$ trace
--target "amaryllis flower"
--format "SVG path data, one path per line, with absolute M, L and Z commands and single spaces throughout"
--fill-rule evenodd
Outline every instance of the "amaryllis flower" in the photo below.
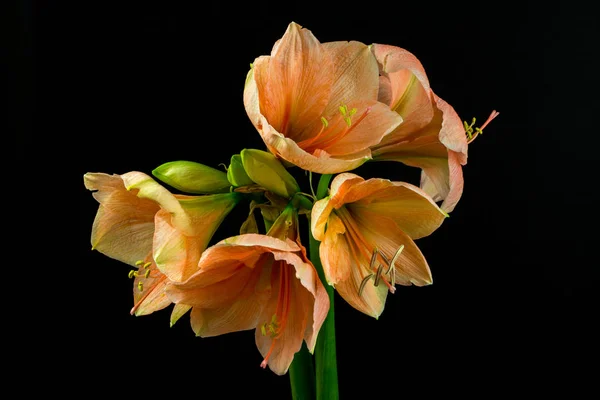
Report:
M 309 350 L 313 351 L 318 333 L 329 309 L 329 299 L 313 265 L 306 257 L 304 248 L 295 240 L 289 238 L 297 236 L 297 212 L 288 206 L 269 230 L 269 235 L 245 234 L 226 239 L 208 248 L 201 257 L 197 272 L 184 282 L 169 283 L 166 294 L 176 303 L 193 306 L 190 316 L 193 329 L 197 336 L 208 337 L 236 331 L 255 329 L 256 344 L 264 359 L 261 364 L 263 368 L 268 365 L 271 370 L 280 375 L 287 372 L 295 353 L 299 351 L 304 340 Z
M 440 226 L 447 215 L 418 187 L 405 183 L 375 178 L 366 180 L 352 173 L 344 173 L 335 177 L 331 184 L 329 196 L 316 202 L 311 213 L 311 227 L 313 236 L 320 241 L 320 256 L 327 280 L 350 305 L 368 315 L 378 318 L 383 310 L 388 291 L 395 292 L 395 284 L 424 286 L 432 283 L 432 276 L 426 260 L 413 240 L 427 236 Z
M 146 174 L 134 171 L 122 175 L 98 173 L 88 173 L 84 175 L 84 182 L 87 189 L 94 191 L 93 196 L 100 204 L 92 228 L 91 240 L 92 248 L 107 256 L 135 267 L 130 273 L 130 277 L 135 277 L 134 288 L 134 306 L 131 312 L 137 315 L 145 315 L 166 307 L 171 303 L 163 291 L 167 281 L 186 279 L 196 268 L 202 252 L 208 245 L 209 241 L 221 222 L 239 200 L 239 194 L 231 193 L 200 196 L 174 195 Z
M 373 44 L 371 49 L 377 60 L 381 76 L 380 81 L 379 100 L 403 117 L 404 122 L 372 148 L 373 160 L 393 160 L 422 169 L 421 186 L 435 201 L 443 201 L 441 208 L 448 212 L 452 211 L 462 195 L 464 185 L 462 167 L 467 161 L 467 139 L 463 123 L 453 108 L 432 91 L 426 74 L 421 63 L 413 54 L 402 48 L 387 45 Z
M 357 167 L 371 158 L 370 147 L 379 143 L 384 136 L 403 122 L 400 116 L 378 101 L 379 73 L 376 60 L 366 45 L 357 41 L 320 43 L 311 32 L 295 23 L 290 23 L 283 37 L 274 46 L 270 56 L 257 57 L 248 75 L 244 91 L 244 102 L 247 113 L 268 148 L 274 155 L 306 170 L 324 174 L 348 171 Z

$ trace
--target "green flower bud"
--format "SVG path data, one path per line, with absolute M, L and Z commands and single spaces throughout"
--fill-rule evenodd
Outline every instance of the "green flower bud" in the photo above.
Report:
M 241 157 L 244 169 L 249 177 L 256 183 L 267 190 L 284 197 L 289 198 L 300 191 L 300 187 L 294 178 L 274 155 L 268 152 L 255 149 L 244 149 L 241 153 Z
M 231 185 L 238 187 L 244 186 L 253 185 L 254 183 L 247 174 L 242 163 L 241 155 L 237 154 L 231 157 L 231 161 L 227 171 L 227 178 Z
M 202 164 L 190 161 L 173 161 L 161 165 L 152 171 L 152 175 L 158 179 L 174 188 L 187 193 L 200 194 L 207 194 L 228 192 L 230 185 L 225 172 Z

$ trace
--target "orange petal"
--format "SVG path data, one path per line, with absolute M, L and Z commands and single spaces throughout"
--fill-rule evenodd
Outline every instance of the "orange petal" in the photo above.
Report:
M 454 210 L 456 205 L 461 198 L 464 186 L 464 181 L 461 163 L 460 162 L 460 154 L 449 150 L 447 163 L 437 167 L 423 168 L 421 179 L 421 186 L 426 193 L 436 201 L 442 200 L 441 209 L 448 213 Z
M 273 340 L 269 334 L 263 335 L 261 329 L 256 329 L 255 336 L 256 346 L 264 358 L 269 354 L 268 363 L 269 368 L 278 375 L 283 375 L 287 372 L 295 354 L 300 350 L 302 343 L 309 315 L 313 309 L 314 301 L 314 297 L 303 287 L 298 279 L 291 279 L 289 288 L 291 299 L 286 323 L 277 339 Z M 264 323 L 269 323 L 276 312 L 280 287 L 279 283 L 281 268 L 274 268 L 271 277 L 271 281 L 272 293 L 269 301 L 265 306 L 262 314 L 259 320 L 259 324 Z M 283 268 L 292 268 L 287 265 Z
M 404 182 L 393 182 L 383 179 L 373 178 L 352 188 L 348 195 L 356 193 L 368 194 L 346 205 L 354 214 L 364 216 L 363 220 L 366 221 L 379 215 L 390 219 L 405 233 L 411 238 L 416 239 L 430 235 L 442 224 L 447 214 L 441 210 L 435 202 L 420 188 Z
M 378 95 L 379 77 L 377 61 L 371 52 L 368 46 L 360 42 L 354 41 L 339 41 L 324 43 L 323 46 L 324 50 L 328 53 L 334 65 L 333 78 L 333 84 L 328 105 L 323 114 L 328 115 L 338 112 L 338 107 L 342 104 L 349 104 L 358 101 L 372 101 L 377 100 Z
M 98 173 L 89 173 L 84 176 L 84 181 L 87 188 L 96 191 L 92 194 L 100 204 L 92 226 L 91 240 L 92 248 L 107 256 L 133 266 L 138 260 L 142 260 L 150 253 L 152 246 L 152 238 L 154 231 L 154 216 L 160 207 L 154 202 L 146 199 L 140 199 L 132 193 L 126 190 L 122 179 L 117 175 L 110 175 Z
M 452 106 L 433 93 L 436 103 L 436 107 L 442 114 L 442 123 L 439 135 L 439 139 L 448 149 L 458 153 L 458 159 L 461 165 L 465 165 L 467 161 L 467 157 L 468 145 L 463 123 Z
M 359 291 L 364 278 L 369 274 L 365 268 L 369 265 L 369 260 L 361 258 L 360 266 L 355 264 L 350 269 L 350 275 L 348 279 L 341 281 L 336 284 L 336 290 L 340 296 L 354 308 L 366 314 L 375 318 L 379 318 L 384 309 L 386 299 L 388 292 L 388 288 L 383 283 L 375 287 L 372 280 L 365 285 L 359 296 Z
M 289 265 L 293 266 L 295 270 L 295 276 L 299 281 L 303 288 L 313 297 L 309 299 L 300 298 L 302 300 L 294 299 L 300 304 L 311 304 L 311 308 L 304 308 L 307 310 L 312 310 L 312 313 L 308 313 L 309 318 L 305 326 L 303 336 L 310 352 L 312 352 L 316 343 L 317 335 L 327 315 L 329 308 L 329 298 L 325 289 L 313 265 L 309 260 L 301 258 L 297 253 L 285 252 L 273 252 L 274 259 L 280 261 L 284 261 Z M 293 294 L 297 293 L 301 296 L 306 293 L 298 286 Z M 307 323 L 309 319 L 311 323 Z
M 311 222 L 311 231 L 314 238 L 319 241 L 323 241 L 325 237 L 325 230 L 328 220 L 330 214 L 333 209 L 333 207 L 328 196 L 314 203 L 311 213 L 310 224 Z
M 160 271 L 173 281 L 182 281 L 186 279 L 196 271 L 198 267 L 198 262 L 206 244 L 203 240 L 193 236 L 186 236 L 179 230 L 173 227 L 170 222 L 171 216 L 167 211 L 161 210 L 156 214 L 155 223 L 156 228 L 153 243 L 153 257 Z
M 341 220 L 337 217 L 335 213 L 331 213 L 329 217 L 327 228 L 324 239 L 319 247 L 320 257 L 328 284 L 334 285 L 341 281 L 349 278 L 351 268 L 352 264 L 349 245 L 345 236 L 346 229 Z
M 259 269 L 254 269 L 249 279 L 242 291 L 237 294 L 235 301 L 227 305 L 215 308 L 210 308 L 194 307 L 191 315 L 192 321 L 192 327 L 196 335 L 202 337 L 218 336 L 223 334 L 256 328 L 259 322 L 259 318 L 262 314 L 264 306 L 270 297 L 270 276 Z
M 402 48 L 394 46 L 378 44 L 372 44 L 371 49 L 378 63 L 380 72 L 384 74 L 388 74 L 403 70 L 405 69 L 410 71 L 420 82 L 427 92 L 430 88 L 429 82 L 423 66 L 414 54 Z M 397 93 L 401 93 L 403 91 L 398 89 Z
M 171 313 L 170 320 L 170 325 L 171 327 L 182 317 L 192 308 L 191 306 L 183 304 L 175 304 Z
M 255 60 L 253 74 L 257 89 L 260 112 L 276 130 L 294 138 L 294 133 L 299 134 L 312 122 L 319 119 L 328 102 L 333 81 L 333 64 L 312 32 L 292 22 L 288 26 L 284 35 L 273 48 L 270 57 L 262 57 Z

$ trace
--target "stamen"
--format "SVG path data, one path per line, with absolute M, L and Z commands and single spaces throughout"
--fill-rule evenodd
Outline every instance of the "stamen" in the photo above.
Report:
M 493 110 L 488 118 L 481 127 L 472 128 L 475 122 L 475 117 L 470 125 L 463 121 L 464 126 L 466 134 L 468 138 L 468 144 L 472 142 L 477 137 L 483 133 L 483 129 L 494 119 L 499 115 L 499 111 Z
M 149 267 L 152 263 L 153 262 L 148 262 L 144 264 L 143 267 L 144 268 L 145 268 Z
M 376 288 L 379 284 L 381 277 L 381 273 L 383 269 L 384 265 L 382 264 L 380 264 L 377 270 L 375 280 L 374 285 Z
M 401 245 L 394 255 L 391 262 L 390 262 L 388 271 L 385 273 L 387 274 L 389 273 L 396 261 L 398 257 L 402 252 L 404 248 L 404 245 Z
M 358 292 L 359 296 L 361 296 L 365 286 L 366 286 L 367 282 L 372 278 L 374 274 L 372 273 L 368 275 L 362 280 L 362 281 L 359 287 L 359 291 Z
M 136 275 L 137 277 L 137 271 L 135 270 L 130 270 L 128 274 L 128 278 L 131 279 L 135 277 Z
M 142 281 L 139 281 L 137 286 L 139 290 L 139 291 L 143 291 L 143 285 Z
M 327 129 L 329 122 L 328 124 L 328 120 L 324 117 L 321 117 L 321 121 L 325 129 L 326 127 Z
M 151 270 L 149 269 L 147 269 L 144 275 L 145 278 L 148 278 L 151 272 Z
M 134 265 L 139 266 L 145 262 L 143 260 L 139 260 L 134 263 L 136 264 Z
M 378 250 L 379 249 L 375 248 L 372 255 L 370 263 L 370 269 L 373 269 L 375 265 L 378 252 Z

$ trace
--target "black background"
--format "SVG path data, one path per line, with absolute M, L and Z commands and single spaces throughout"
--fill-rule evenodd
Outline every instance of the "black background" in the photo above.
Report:
M 147 173 L 164 162 L 185 158 L 216 167 L 244 148 L 263 148 L 262 141 L 249 122 L 242 103 L 243 84 L 251 61 L 268 53 L 292 20 L 311 30 L 320 41 L 353 40 L 402 46 L 419 57 L 437 94 L 454 106 L 462 119 L 483 121 L 494 108 L 501 114 L 470 147 L 463 198 L 445 224 L 431 236 L 417 241 L 432 269 L 434 284 L 425 288 L 401 287 L 388 300 L 379 321 L 365 316 L 335 298 L 341 399 L 364 395 L 401 399 L 405 392 L 484 395 L 581 389 L 597 366 L 598 266 L 596 259 L 598 215 L 596 197 L 598 86 L 598 15 L 578 2 L 547 3 L 463 2 L 253 2 L 249 3 L 160 1 L 28 1 L 17 7 L 17 44 L 14 95 L 9 114 L 16 122 L 16 167 L 8 170 L 24 213 L 6 212 L 17 220 L 21 261 L 10 263 L 14 277 L 9 303 L 23 328 L 21 351 L 14 369 L 33 379 L 48 379 L 44 387 L 25 386 L 51 395 L 73 389 L 83 395 L 191 395 L 195 398 L 289 398 L 289 381 L 259 367 L 261 359 L 250 331 L 203 339 L 194 337 L 186 317 L 169 329 L 167 309 L 145 317 L 130 316 L 132 284 L 126 266 L 90 250 L 89 236 L 97 205 L 82 183 L 84 172 L 124 173 L 135 169 Z M 398 164 L 368 165 L 356 171 L 362 175 L 418 182 L 418 172 Z M 235 234 L 246 210 L 237 208 L 214 238 Z

